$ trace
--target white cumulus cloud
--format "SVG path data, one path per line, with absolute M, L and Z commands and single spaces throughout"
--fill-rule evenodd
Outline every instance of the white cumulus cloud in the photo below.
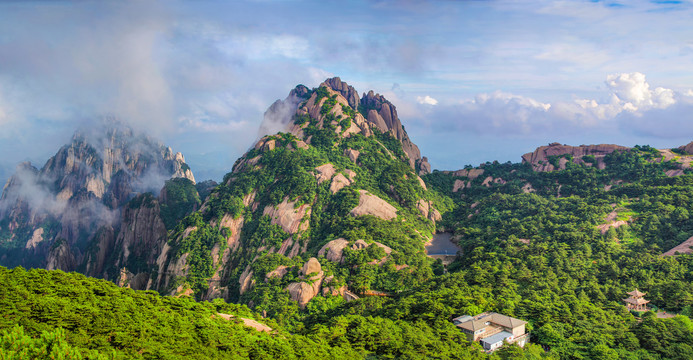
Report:
M 609 75 L 606 80 L 606 84 L 612 93 L 618 98 L 624 110 L 635 112 L 654 108 L 663 109 L 676 103 L 674 92 L 673 90 L 660 87 L 650 90 L 650 86 L 646 81 L 645 75 L 638 72 L 632 73 L 625 73 Z
M 423 97 L 419 96 L 417 97 L 417 101 L 419 104 L 423 104 L 430 105 L 434 106 L 438 104 L 438 100 L 429 96 L 430 95 L 427 95 Z
M 547 103 L 528 97 L 501 91 L 477 94 L 473 99 L 460 100 L 455 106 L 442 105 L 427 115 L 432 117 L 433 126 L 483 134 L 509 135 L 552 134 L 571 132 L 575 133 L 608 132 L 619 128 L 642 135 L 650 134 L 659 137 L 681 136 L 682 132 L 674 130 L 663 131 L 662 128 L 675 128 L 693 134 L 693 91 L 683 92 L 663 87 L 652 88 L 642 72 L 610 74 L 606 78 L 607 91 L 601 100 L 584 98 Z M 417 101 L 421 103 L 423 98 L 419 97 Z

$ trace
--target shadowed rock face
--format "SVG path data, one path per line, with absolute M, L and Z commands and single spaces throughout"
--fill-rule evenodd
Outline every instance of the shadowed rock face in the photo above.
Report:
M 550 156 L 572 155 L 574 162 L 578 163 L 582 162 L 582 157 L 588 155 L 593 155 L 597 161 L 595 165 L 601 168 L 604 166 L 603 159 L 604 156 L 611 153 L 616 150 L 621 151 L 626 151 L 631 148 L 610 144 L 588 145 L 573 146 L 556 143 L 552 143 L 547 146 L 541 146 L 531 153 L 524 154 L 522 157 L 522 163 L 531 163 L 535 171 L 551 171 L 556 169 L 548 160 Z M 559 168 L 564 168 L 565 164 L 563 162 Z

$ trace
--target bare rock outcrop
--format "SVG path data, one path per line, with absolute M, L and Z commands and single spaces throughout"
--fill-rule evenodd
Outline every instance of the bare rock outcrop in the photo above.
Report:
M 453 192 L 457 192 L 461 189 L 465 188 L 466 182 L 458 179 L 456 179 L 453 185 Z
M 687 239 L 687 240 L 673 248 L 663 253 L 662 256 L 673 256 L 679 254 L 689 254 L 693 253 L 693 237 L 691 237 Z
M 124 209 L 121 222 L 123 224 L 116 239 L 114 248 L 115 256 L 111 261 L 117 268 L 128 267 L 129 270 L 134 270 L 130 265 L 130 259 L 137 259 L 136 262 L 144 261 L 148 265 L 152 265 L 156 264 L 157 258 L 167 240 L 167 231 L 161 218 L 158 200 L 148 193 L 137 196 L 132 202 L 139 202 L 140 206 L 136 207 L 129 206 Z M 133 286 L 134 289 L 143 289 Z M 135 272 L 134 276 L 139 275 Z
M 525 193 L 529 193 L 537 191 L 532 187 L 531 183 L 527 182 L 522 188 L 522 191 Z
M 290 91 L 289 95 L 283 100 L 277 100 L 265 111 L 263 120 L 258 132 L 258 138 L 266 135 L 270 135 L 281 131 L 285 131 L 291 124 L 292 118 L 301 102 L 306 99 L 310 91 L 305 85 L 299 85 Z
M 354 109 L 358 109 L 360 102 L 359 96 L 357 91 L 346 83 L 342 81 L 339 77 L 334 77 L 325 80 L 322 85 L 326 86 L 341 94 L 347 101 L 349 105 Z
M 254 282 L 253 277 L 253 272 L 251 269 L 250 265 L 247 265 L 247 266 L 239 279 L 239 284 L 240 286 L 239 291 L 241 295 L 243 294 L 251 288 Z
M 549 163 L 549 156 L 572 155 L 574 163 L 583 163 L 582 156 L 591 155 L 595 157 L 597 167 L 602 168 L 604 167 L 603 157 L 615 151 L 626 151 L 631 148 L 610 144 L 589 145 L 571 146 L 558 143 L 552 143 L 547 146 L 541 146 L 531 153 L 524 154 L 522 157 L 522 163 L 531 163 L 535 171 L 551 171 L 556 170 L 555 166 Z M 564 168 L 566 159 L 565 159 L 562 167 Z
M 372 215 L 380 218 L 384 220 L 393 220 L 397 215 L 397 210 L 391 205 L 384 200 L 364 190 L 359 190 L 360 195 L 359 199 L 359 203 L 355 208 L 351 210 L 351 215 L 355 216 Z
M 347 177 L 340 173 L 336 175 L 335 175 L 330 186 L 330 191 L 334 194 L 336 193 L 343 188 L 352 184 L 353 180 Z
M 424 199 L 420 199 L 417 203 L 417 209 L 421 212 L 422 216 L 432 221 L 440 221 L 442 218 L 441 214 L 433 207 L 431 202 Z
M 47 261 L 46 270 L 66 269 L 70 269 L 74 268 L 76 263 L 75 258 L 73 254 L 70 250 L 70 247 L 66 240 L 60 239 L 58 246 L 53 245 L 52 249 L 49 254 Z
M 272 224 L 280 225 L 284 231 L 290 234 L 294 234 L 300 231 L 305 231 L 308 227 L 308 221 L 303 219 L 306 217 L 310 217 L 311 209 L 307 203 L 295 208 L 295 201 L 288 201 L 288 198 L 281 203 L 275 206 L 268 206 L 264 209 L 263 214 L 269 216 L 272 220 Z
M 265 275 L 265 281 L 267 281 L 272 278 L 275 277 L 281 278 L 288 273 L 289 269 L 287 266 L 281 265 L 269 272 Z
M 325 256 L 329 260 L 335 262 L 342 262 L 343 249 L 347 247 L 349 242 L 345 238 L 340 238 L 331 241 L 324 245 L 318 252 L 318 256 Z
M 37 245 L 44 240 L 43 237 L 44 230 L 43 228 L 39 228 L 34 230 L 32 236 L 26 244 L 25 247 L 27 249 L 32 249 L 36 248 Z
M 402 147 L 408 158 L 411 167 L 419 170 L 420 174 L 425 174 L 430 172 L 430 165 L 427 158 L 422 158 L 418 147 L 410 139 L 399 119 L 395 106 L 381 95 L 370 91 L 362 96 L 357 102 L 357 93 L 355 89 L 344 82 L 340 78 L 336 77 L 327 80 L 321 84 L 330 88 L 340 94 L 353 109 L 359 109 L 359 104 L 362 108 L 367 109 L 365 118 L 368 122 L 374 125 L 382 132 L 389 132 L 402 143 Z
M 345 155 L 350 158 L 349 159 L 355 163 L 357 162 L 358 158 L 360 155 L 360 151 L 352 149 L 345 149 Z
M 327 181 L 331 179 L 334 175 L 336 171 L 334 165 L 330 163 L 326 163 L 315 168 L 316 172 L 315 176 L 319 184 L 325 181 Z
M 331 180 L 330 187 L 330 191 L 334 194 L 343 188 L 352 184 L 357 173 L 349 169 L 343 170 L 344 174 L 335 172 L 337 171 L 332 163 L 327 163 L 322 165 L 315 168 L 316 171 L 315 176 L 319 184 L 323 182 Z
M 452 172 L 453 177 L 454 176 L 461 177 L 467 177 L 469 180 L 473 180 L 480 176 L 484 173 L 484 169 L 474 168 L 470 168 L 472 169 L 463 169 Z

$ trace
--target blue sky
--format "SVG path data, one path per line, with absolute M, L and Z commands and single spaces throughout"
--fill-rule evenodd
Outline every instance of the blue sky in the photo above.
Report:
M 659 147 L 671 147 L 693 142 L 693 3 L 689 1 L 377 1 L 348 2 L 326 1 L 142 1 L 106 2 L 56 1 L 0 1 L 0 176 L 4 179 L 19 161 L 30 160 L 40 167 L 76 130 L 105 116 L 115 116 L 155 136 L 184 154 L 198 179 L 220 179 L 255 139 L 265 109 L 299 83 L 314 87 L 327 77 L 339 76 L 362 93 L 372 89 L 388 97 L 397 107 L 402 123 L 436 169 L 454 169 L 491 160 L 518 162 L 522 154 L 553 141 L 577 145 L 594 143 L 647 144 Z

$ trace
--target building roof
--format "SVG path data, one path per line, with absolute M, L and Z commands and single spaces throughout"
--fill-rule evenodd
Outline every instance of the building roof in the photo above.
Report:
M 629 295 L 630 295 L 634 297 L 642 297 L 647 294 L 645 293 L 640 292 L 637 288 L 634 291 L 626 293 Z
M 519 326 L 527 324 L 527 322 L 519 319 L 514 318 L 501 314 L 496 313 L 492 313 L 493 318 L 491 322 L 495 324 L 503 326 L 509 328 L 515 328 Z
M 453 319 L 453 323 L 456 324 L 463 323 L 469 320 L 474 319 L 469 315 L 464 315 Z
M 481 342 L 489 345 L 496 344 L 496 343 L 501 342 L 507 338 L 514 336 L 510 333 L 505 331 L 500 332 L 500 333 L 481 339 Z
M 461 328 L 472 331 L 476 331 L 487 327 L 487 322 L 494 325 L 512 329 L 522 325 L 527 324 L 527 322 L 522 320 L 513 318 L 508 316 L 496 313 L 485 313 L 472 317 L 468 317 L 464 316 L 456 318 L 452 321 L 458 320 L 460 322 L 455 325 Z
M 455 326 L 457 326 L 464 329 L 472 331 L 476 331 L 484 328 L 488 325 L 485 325 L 486 320 L 475 320 L 471 319 L 473 320 L 468 320 L 464 322 L 460 323 Z
M 640 298 L 628 297 L 630 298 L 624 299 L 623 300 L 623 301 L 634 305 L 643 305 L 649 303 L 650 301 Z

